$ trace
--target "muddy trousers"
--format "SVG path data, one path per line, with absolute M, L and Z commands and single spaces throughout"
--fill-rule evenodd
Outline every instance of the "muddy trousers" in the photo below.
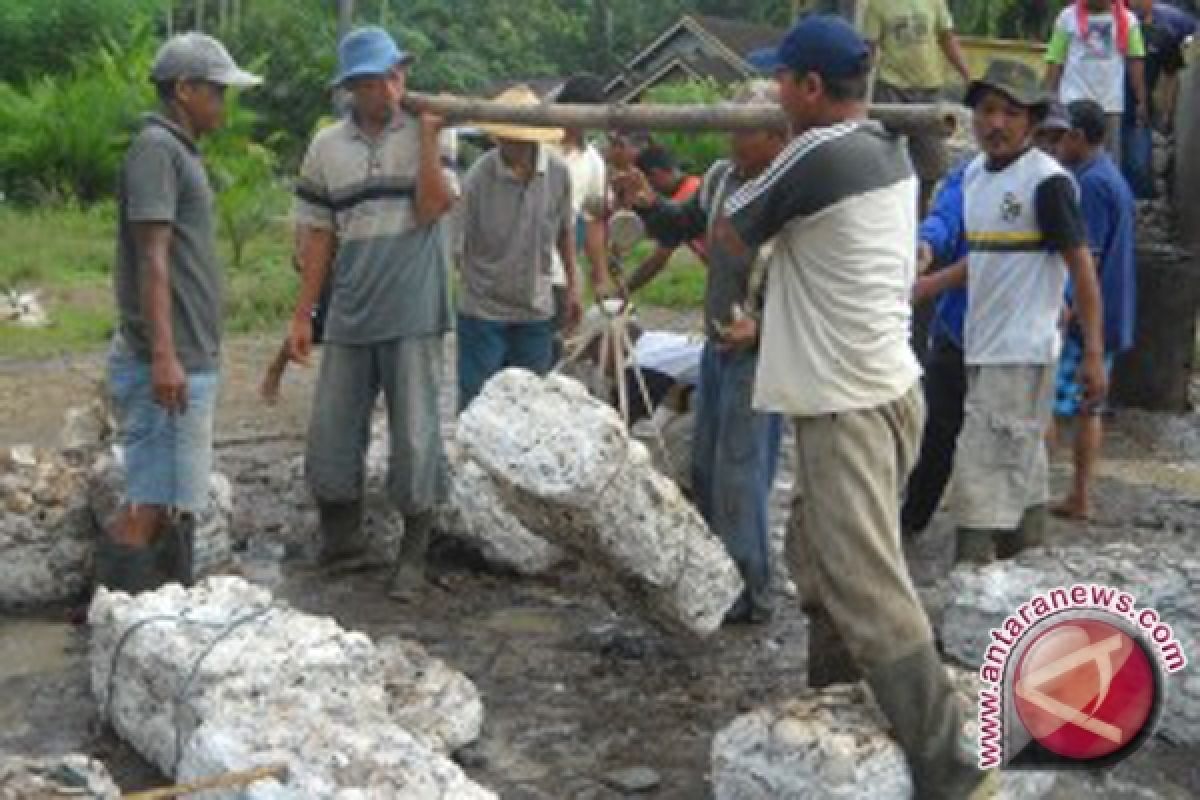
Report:
M 711 342 L 707 342 L 702 357 L 692 455 L 692 484 L 699 510 L 712 529 L 720 537 L 737 565 L 746 587 L 747 600 L 761 609 L 769 606 L 771 573 L 769 534 L 769 497 L 774 478 L 782 431 L 782 419 L 779 415 L 755 412 L 751 405 L 758 358 L 755 351 L 722 352 Z
M 442 373 L 442 336 L 427 336 L 396 339 L 369 345 L 325 344 L 309 430 L 306 457 L 306 476 L 313 495 L 319 502 L 346 504 L 361 502 L 364 493 L 365 459 L 370 440 L 371 419 L 377 398 L 383 393 L 389 431 L 387 495 L 401 514 L 415 514 L 433 509 L 447 497 L 448 476 L 440 429 L 438 395 Z
M 898 497 L 914 461 L 922 427 L 924 410 L 920 388 L 915 386 L 902 397 L 886 405 L 868 409 L 796 419 L 797 461 L 796 492 L 788 531 L 787 558 L 807 612 L 819 622 L 809 632 L 823 637 L 818 649 L 843 647 L 854 668 L 866 677 L 905 752 L 921 798 L 964 796 L 979 774 L 962 763 L 959 744 L 964 709 L 947 678 L 933 644 L 932 631 L 908 573 L 900 542 Z

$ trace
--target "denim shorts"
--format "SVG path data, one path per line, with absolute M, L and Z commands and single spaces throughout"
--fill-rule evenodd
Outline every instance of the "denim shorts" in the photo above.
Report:
M 219 381 L 217 371 L 191 372 L 187 374 L 187 408 L 183 414 L 169 414 L 154 401 L 150 364 L 140 359 L 118 333 L 113 339 L 108 362 L 109 390 L 123 454 L 126 477 L 126 502 L 135 505 L 157 505 L 194 513 L 202 512 L 207 506 L 212 461 L 214 412 Z

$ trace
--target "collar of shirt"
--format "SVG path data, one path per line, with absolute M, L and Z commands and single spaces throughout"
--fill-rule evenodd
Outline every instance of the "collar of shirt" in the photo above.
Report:
M 157 112 L 152 112 L 144 115 L 144 124 L 152 124 L 161 126 L 170 132 L 194 154 L 198 155 L 199 151 L 194 139 L 184 128 L 164 114 Z
M 347 130 L 353 138 L 369 143 L 380 138 L 385 135 L 401 130 L 407 125 L 406 112 L 399 110 L 393 112 L 388 122 L 384 127 L 379 136 L 373 137 L 366 133 L 359 124 L 356 114 L 352 110 L 347 117 Z
M 538 175 L 544 175 L 548 168 L 549 156 L 549 152 L 546 146 L 541 144 L 535 144 L 536 152 L 535 173 Z M 514 171 L 509 165 L 505 163 L 503 157 L 497 149 L 496 154 L 496 168 L 499 175 L 515 180 L 517 179 Z

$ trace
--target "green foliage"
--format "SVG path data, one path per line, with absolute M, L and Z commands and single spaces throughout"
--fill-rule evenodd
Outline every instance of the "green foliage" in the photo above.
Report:
M 124 46 L 141 34 L 139 22 L 160 20 L 168 0 L 2 0 L 0 7 L 0 82 L 19 84 L 42 75 L 70 72 L 79 54 L 86 54 L 99 46 Z
M 729 151 L 728 136 L 721 134 L 666 133 L 656 134 L 654 138 L 670 150 L 687 173 L 703 176 L 713 162 L 727 155 Z M 710 105 L 722 102 L 725 98 L 721 85 L 710 79 L 666 84 L 651 89 L 647 94 L 647 100 L 654 103 L 677 104 L 699 104 Z
M 674 252 L 670 262 L 659 275 L 637 293 L 635 299 L 639 305 L 680 309 L 696 308 L 703 303 L 707 273 L 705 266 L 688 247 L 681 247 Z M 649 242 L 643 242 L 625 259 L 624 272 L 627 276 L 653 251 L 654 245 Z
M 950 6 L 960 33 L 978 36 L 1044 41 L 1048 37 L 1052 23 L 1062 8 L 1069 4 L 1069 0 L 1042 0 L 1036 3 L 1025 0 L 951 0 Z
M 332 3 L 327 0 L 243 0 L 243 15 L 230 30 L 216 31 L 237 61 L 253 63 L 264 77 L 264 84 L 246 93 L 241 99 L 242 104 L 256 114 L 254 131 L 258 140 L 264 141 L 270 136 L 282 169 L 293 172 L 299 164 L 315 121 L 332 109 L 332 94 L 329 84 L 335 72 L 336 52 L 336 22 Z
M 123 47 L 114 40 L 79 58 L 70 72 L 33 79 L 22 88 L 0 83 L 0 189 L 14 201 L 28 203 L 74 200 L 87 204 L 111 195 L 126 143 L 140 113 L 153 106 L 154 89 L 146 79 L 157 45 L 144 27 Z
M 252 240 L 279 226 L 288 204 L 288 196 L 276 176 L 277 159 L 273 147 L 282 137 L 269 137 L 265 145 L 253 140 L 257 115 L 244 106 L 239 95 L 229 94 L 226 106 L 226 123 L 220 131 L 202 141 L 203 152 L 216 195 L 216 210 L 220 232 L 229 246 L 230 268 L 237 270 L 244 267 L 247 247 Z

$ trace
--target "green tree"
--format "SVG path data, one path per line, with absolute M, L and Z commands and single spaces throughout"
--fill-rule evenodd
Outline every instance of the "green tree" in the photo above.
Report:
M 0 82 L 20 84 L 43 75 L 69 72 L 77 59 L 100 47 L 125 46 L 143 29 L 146 20 L 161 21 L 167 0 L 1 0 L 0 5 L 0 74 Z
M 713 162 L 727 155 L 729 150 L 728 136 L 716 133 L 697 134 L 689 133 L 664 133 L 655 135 L 655 140 L 665 146 L 677 159 L 682 169 L 690 174 L 703 175 Z M 718 83 L 710 79 L 667 84 L 653 88 L 646 94 L 649 102 L 671 104 L 696 104 L 713 105 L 725 99 L 725 94 Z

